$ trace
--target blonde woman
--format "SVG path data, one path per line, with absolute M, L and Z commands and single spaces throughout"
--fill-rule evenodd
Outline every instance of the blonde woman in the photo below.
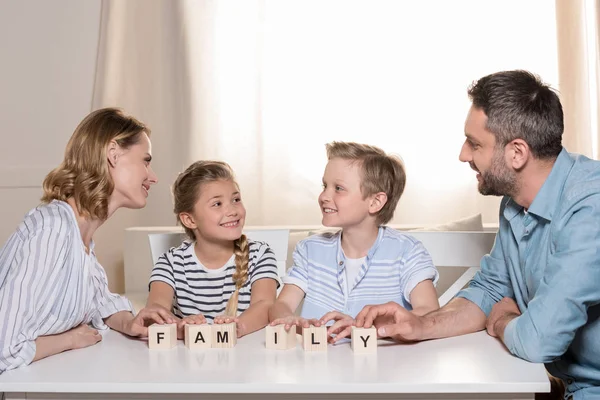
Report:
M 171 249 L 160 257 L 156 263 L 150 279 L 150 292 L 147 305 L 154 308 L 161 307 L 169 311 L 173 308 L 175 315 L 180 318 L 178 332 L 181 339 L 184 324 L 201 324 L 211 320 L 216 324 L 236 321 L 238 338 L 262 328 L 268 323 L 268 309 L 274 302 L 279 281 L 276 262 L 273 252 L 266 243 L 249 240 L 242 234 L 246 213 L 233 172 L 227 163 L 215 161 L 197 161 L 178 176 L 173 186 L 174 210 L 178 221 L 184 228 L 189 238 L 178 247 Z
M 67 350 L 91 346 L 102 339 L 97 329 L 111 328 L 131 336 L 147 336 L 146 324 L 151 321 L 161 322 L 173 320 L 173 316 L 163 310 L 146 309 L 135 317 L 130 301 L 109 291 L 105 272 L 96 259 L 93 238 L 94 232 L 120 207 L 139 209 L 145 206 L 149 188 L 158 181 L 150 166 L 151 156 L 150 130 L 142 123 L 116 109 L 107 108 L 92 112 L 77 127 L 67 146 L 63 162 L 46 176 L 43 185 L 42 204 L 30 211 L 0 251 L 0 373 Z

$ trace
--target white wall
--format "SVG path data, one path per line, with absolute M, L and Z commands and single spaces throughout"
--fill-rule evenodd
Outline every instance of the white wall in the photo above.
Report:
M 61 161 L 65 146 L 78 122 L 91 111 L 99 34 L 101 0 L 0 0 L 0 226 L 0 243 L 4 243 L 19 223 L 26 212 L 38 204 L 41 193 L 41 183 L 46 174 Z M 111 286 L 117 290 L 122 279 L 114 268 L 106 268 Z M 102 245 L 97 253 L 102 262 Z

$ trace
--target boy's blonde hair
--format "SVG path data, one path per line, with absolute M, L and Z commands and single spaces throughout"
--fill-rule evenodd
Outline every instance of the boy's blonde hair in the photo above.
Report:
M 67 145 L 62 163 L 45 177 L 43 184 L 43 195 L 40 201 L 47 203 L 56 200 L 67 201 L 70 197 L 74 200 L 78 211 L 85 216 L 94 219 L 104 220 L 108 218 L 108 201 L 114 189 L 114 183 L 110 175 L 106 150 L 113 139 L 122 148 L 127 149 L 140 141 L 142 131 L 150 136 L 150 129 L 140 121 L 116 108 L 105 108 L 94 111 L 84 118 L 76 128 Z
M 396 156 L 387 154 L 381 149 L 377 147 L 369 145 L 350 142 L 339 142 L 335 141 L 326 145 L 328 161 L 335 158 L 339 158 L 355 162 L 360 163 L 361 179 L 361 191 L 364 198 L 379 192 L 384 192 L 387 196 L 387 202 L 377 214 L 377 223 L 380 225 L 385 224 L 392 219 L 398 202 L 404 190 L 406 182 L 406 176 L 404 166 L 400 158 Z
M 184 172 L 179 174 L 173 185 L 174 211 L 177 217 L 177 222 L 182 225 L 188 237 L 193 240 L 197 240 L 194 231 L 183 224 L 180 217 L 180 213 L 193 213 L 194 206 L 200 196 L 201 185 L 205 183 L 213 182 L 221 180 L 234 182 L 237 185 L 233 171 L 227 163 L 219 161 L 197 161 L 190 165 Z M 226 307 L 225 315 L 232 316 L 236 316 L 240 289 L 248 280 L 249 249 L 247 237 L 242 234 L 240 238 L 234 241 L 234 249 L 236 270 L 232 277 L 236 286 L 236 290 L 229 300 Z

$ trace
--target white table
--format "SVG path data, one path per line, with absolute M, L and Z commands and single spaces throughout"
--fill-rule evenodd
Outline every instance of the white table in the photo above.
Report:
M 354 355 L 348 343 L 328 347 L 327 353 L 305 353 L 300 345 L 288 351 L 268 350 L 264 347 L 264 330 L 239 339 L 234 349 L 212 349 L 189 351 L 180 340 L 177 348 L 170 350 L 149 350 L 145 341 L 131 339 L 113 331 L 106 332 L 101 343 L 89 348 L 66 352 L 0 375 L 0 392 L 5 392 L 6 399 L 200 399 L 227 398 L 234 399 L 325 398 L 340 399 L 377 398 L 428 399 L 432 398 L 457 399 L 533 399 L 533 392 L 548 392 L 550 387 L 543 365 L 529 363 L 511 356 L 500 342 L 483 332 L 452 338 L 405 345 L 381 341 L 376 354 Z

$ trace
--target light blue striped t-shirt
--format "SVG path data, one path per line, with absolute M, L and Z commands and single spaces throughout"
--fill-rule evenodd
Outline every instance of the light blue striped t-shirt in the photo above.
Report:
M 377 238 L 368 253 L 357 277 L 350 285 L 346 284 L 345 262 L 346 258 L 341 246 L 341 232 L 314 235 L 298 243 L 293 255 L 294 264 L 284 279 L 284 283 L 298 286 L 306 294 L 301 314 L 302 318 L 319 318 L 329 311 L 339 311 L 355 317 L 364 306 L 371 304 L 381 304 L 392 300 L 411 311 L 410 293 L 419 282 L 429 279 L 436 283 L 439 275 L 432 262 L 431 257 L 421 242 L 410 236 L 388 227 L 380 227 Z

